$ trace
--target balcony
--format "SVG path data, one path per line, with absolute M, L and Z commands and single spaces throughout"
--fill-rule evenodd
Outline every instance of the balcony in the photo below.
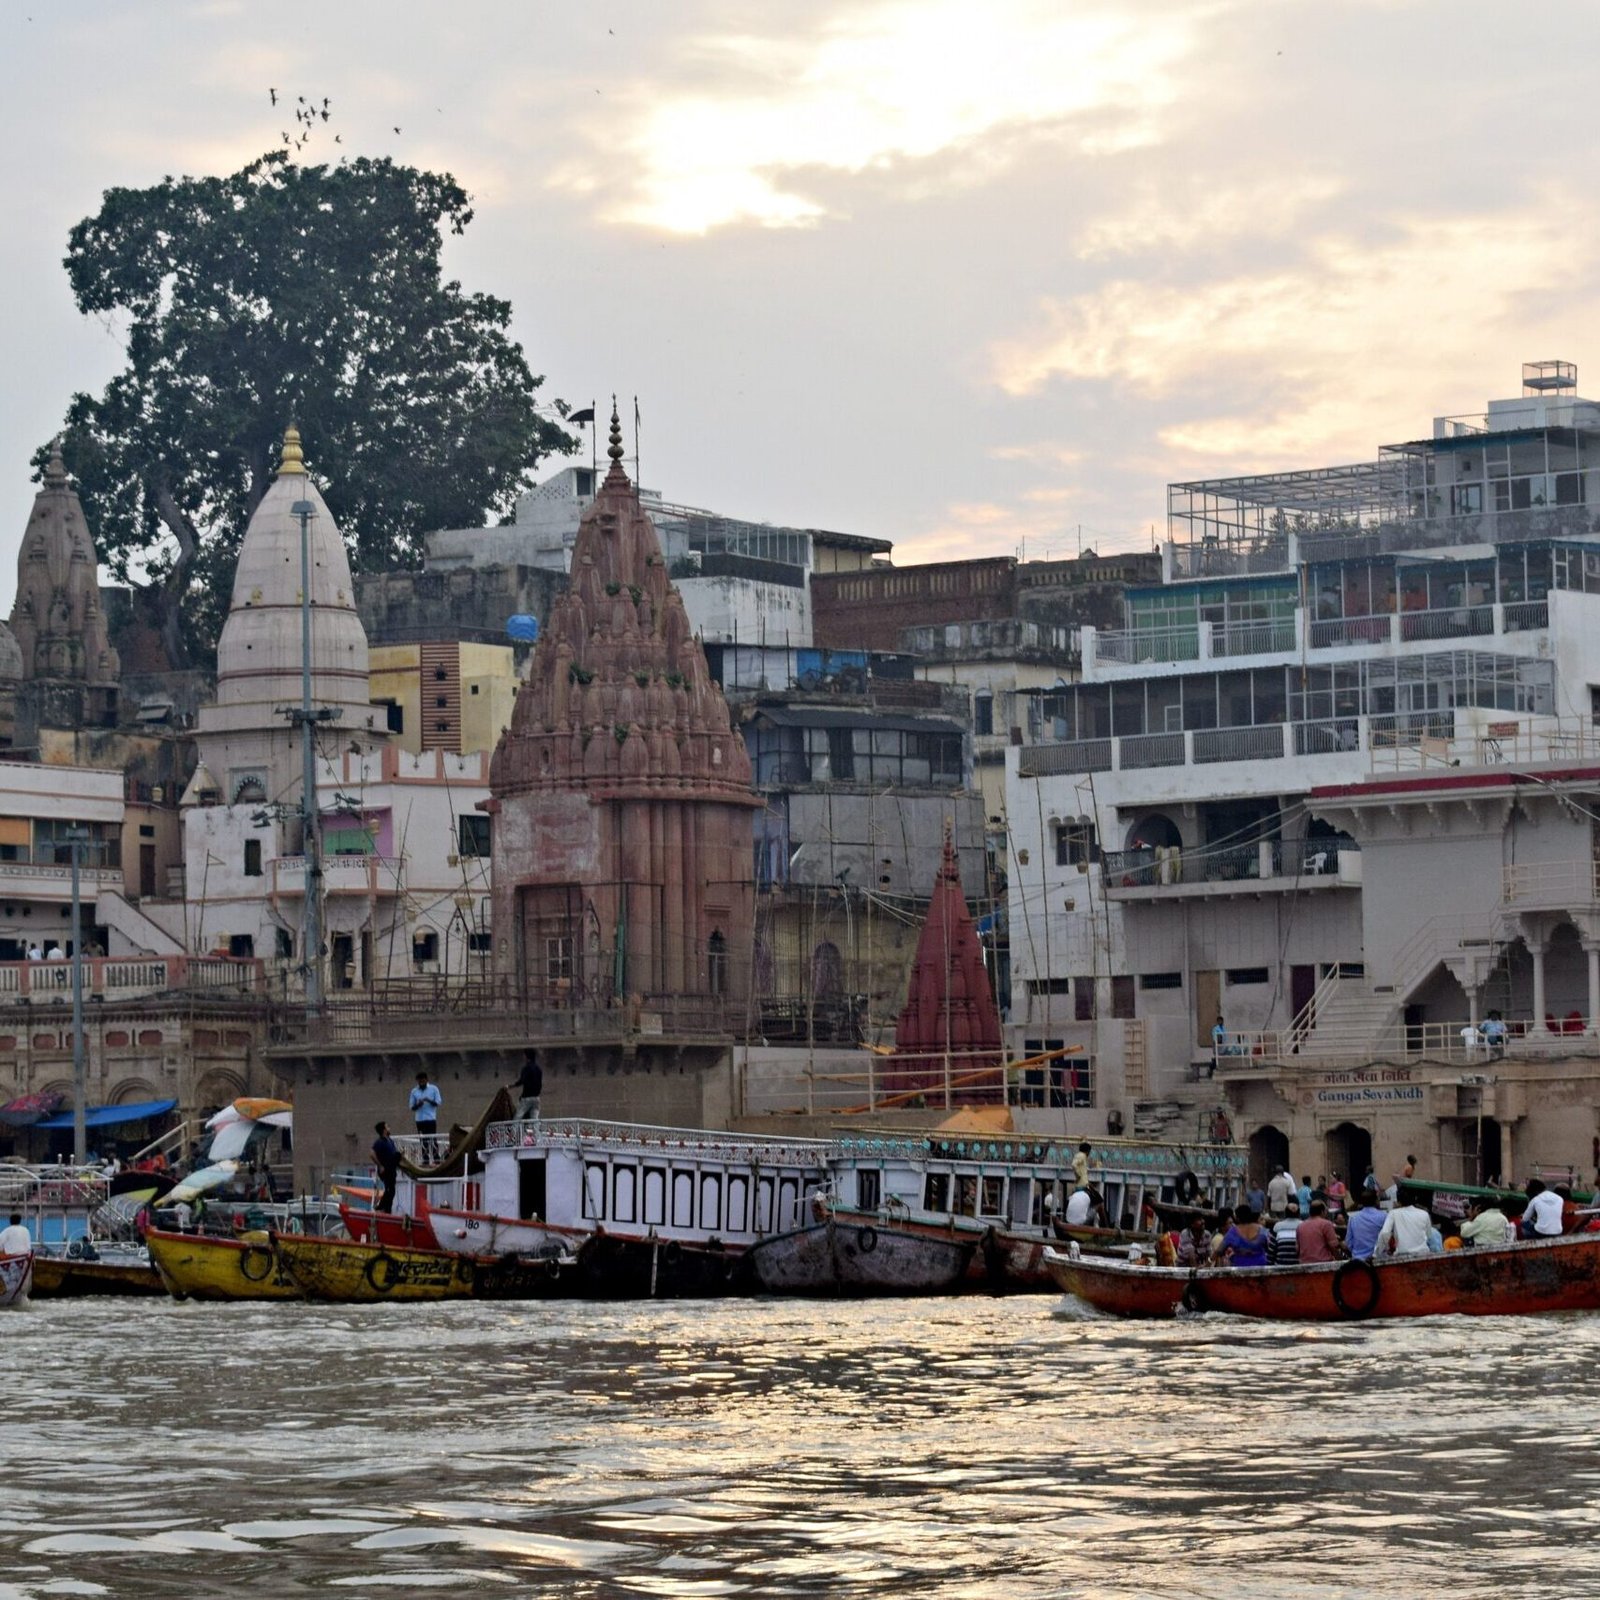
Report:
M 0 888 L 7 896 L 23 899 L 69 902 L 71 898 L 71 864 L 61 864 L 52 851 L 35 851 L 31 857 L 23 850 L 19 855 L 0 862 Z M 121 866 L 98 864 L 80 866 L 80 890 L 85 900 L 91 900 L 99 886 L 121 890 L 124 881 Z
M 361 854 L 325 856 L 323 862 L 323 895 L 357 895 L 369 898 L 389 898 L 405 894 L 405 864 L 402 858 Z M 277 857 L 270 862 L 272 894 L 285 896 L 302 896 L 305 891 L 306 861 L 304 856 Z
M 1362 880 L 1359 848 L 1350 842 L 1311 840 L 1298 842 L 1267 840 L 1213 849 L 1171 850 L 1141 849 L 1107 853 L 1101 864 L 1106 898 L 1117 901 L 1164 900 L 1177 898 L 1289 892 L 1359 886 Z
M 1520 911 L 1545 909 L 1563 911 L 1581 907 L 1591 907 L 1600 901 L 1600 861 L 1580 860 L 1516 863 L 1504 867 L 1502 902 Z
M 234 998 L 259 994 L 263 987 L 263 964 L 259 960 L 177 956 L 169 957 L 89 958 L 82 961 L 84 998 L 112 1004 L 148 996 L 178 992 L 193 996 L 200 992 L 216 998 Z M 67 1003 L 71 1000 L 73 963 L 68 960 L 0 963 L 0 1006 L 24 1003 Z

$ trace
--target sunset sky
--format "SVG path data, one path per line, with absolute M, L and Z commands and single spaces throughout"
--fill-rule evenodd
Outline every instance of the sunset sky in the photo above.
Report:
M 378 153 L 455 173 L 475 196 L 477 220 L 446 258 L 465 286 L 506 296 L 546 398 L 639 397 L 643 481 L 674 499 L 742 516 L 892 538 L 899 562 L 1017 552 L 1046 555 L 1148 544 L 1172 479 L 1349 462 L 1516 389 L 1522 360 L 1575 359 L 1583 393 L 1600 393 L 1600 166 L 1593 92 L 1600 63 L 1600 5 L 1560 0 L 1521 10 L 1478 0 L 1215 0 L 670 3 L 249 5 L 231 0 L 152 6 L 7 3 L 5 318 L 0 357 L 0 597 L 9 605 L 33 448 L 56 428 L 73 389 L 100 387 L 122 362 L 116 330 L 74 312 L 61 262 L 68 232 L 109 186 L 233 168 L 276 145 L 291 119 L 267 95 L 330 97 L 334 118 L 301 159 Z

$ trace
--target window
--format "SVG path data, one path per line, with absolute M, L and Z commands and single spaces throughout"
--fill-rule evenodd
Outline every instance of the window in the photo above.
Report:
M 1074 1012 L 1074 1020 L 1080 1022 L 1094 1021 L 1096 1015 L 1095 1000 L 1095 980 L 1091 977 L 1078 977 L 1073 980 Z
M 468 935 L 467 944 L 468 951 L 472 954 L 480 956 L 489 956 L 492 952 L 492 935 L 487 932 L 473 932 Z
M 727 974 L 728 960 L 726 939 L 720 931 L 713 931 L 710 937 L 708 952 L 708 980 L 709 992 L 716 997 L 727 993 Z
M 437 710 L 446 710 L 448 706 L 447 696 L 441 695 L 436 697 L 435 704 Z
M 459 854 L 464 857 L 488 857 L 491 853 L 491 818 L 486 814 L 473 813 L 458 815 L 458 842 Z
M 1473 515 L 1481 513 L 1483 509 L 1483 486 L 1478 483 L 1468 483 L 1454 486 L 1451 491 L 1452 515 Z
M 925 1179 L 925 1188 L 924 1209 L 931 1212 L 941 1213 L 949 1210 L 949 1173 L 929 1172 Z
M 1264 985 L 1270 982 L 1270 970 L 1265 967 L 1250 967 L 1252 968 L 1227 969 L 1225 975 L 1226 982 L 1229 986 Z
M 1140 975 L 1138 980 L 1140 989 L 1148 991 L 1153 990 L 1173 990 L 1182 988 L 1182 972 L 1164 972 Z
M 139 830 L 139 835 L 141 839 L 153 839 L 155 836 L 155 828 L 151 825 L 140 825 Z
M 259 877 L 263 874 L 261 840 L 253 838 L 244 840 L 244 853 L 243 872 L 246 877 Z
M 1092 824 L 1058 823 L 1055 828 L 1056 865 L 1085 867 L 1100 859 L 1095 829 Z
M 252 935 L 244 934 L 230 936 L 229 943 L 229 955 L 234 958 L 241 959 L 252 959 L 254 955 L 254 939 Z
M 573 977 L 573 940 L 570 936 L 546 937 L 545 944 L 546 978 L 552 982 L 567 982 Z
M 385 725 L 390 733 L 404 733 L 404 707 L 392 699 L 380 699 L 371 702 L 375 709 L 382 709 L 385 719 Z
M 436 930 L 417 930 L 413 936 L 413 960 L 415 964 L 431 963 L 438 961 L 439 936 Z
M 877 1211 L 881 1205 L 881 1173 L 875 1169 L 857 1169 L 857 1208 L 866 1211 Z
M 294 956 L 294 937 L 287 929 L 275 929 L 276 956 L 281 960 L 292 960 Z
M 470 695 L 475 696 L 479 695 L 480 691 L 480 686 L 475 683 L 470 685 L 469 691 Z
M 976 695 L 973 702 L 974 714 L 973 730 L 976 735 L 983 736 L 992 735 L 994 731 L 993 698 L 991 693 L 984 691 Z
M 1033 995 L 1062 994 L 1073 992 L 1073 982 L 1071 978 L 1062 977 L 1047 979 L 1030 979 L 1027 984 L 1028 992 Z

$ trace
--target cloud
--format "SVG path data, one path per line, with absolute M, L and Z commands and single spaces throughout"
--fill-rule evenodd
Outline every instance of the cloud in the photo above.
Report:
M 1383 421 L 1409 413 L 1409 433 L 1424 425 L 1414 412 L 1420 377 L 1427 395 L 1481 395 L 1485 383 L 1509 378 L 1533 344 L 1564 348 L 1576 320 L 1593 321 L 1597 295 L 1585 264 L 1600 239 L 1600 221 L 1582 197 L 1551 185 L 1520 204 L 1497 212 L 1403 218 L 1371 240 L 1332 230 L 1306 241 L 1300 260 L 1261 273 L 1233 271 L 1184 283 L 1118 278 L 1077 296 L 1041 298 L 1035 327 L 991 344 L 989 380 L 1009 397 L 1032 398 L 1063 382 L 1097 385 L 1160 415 L 1154 434 L 1165 449 L 1217 469 L 1224 460 L 1324 462 L 1371 455 Z
M 642 117 L 626 139 L 638 187 L 610 209 L 610 220 L 695 235 L 736 224 L 776 227 L 813 226 L 828 213 L 807 175 L 892 169 L 1017 130 L 1051 133 L 1084 116 L 1078 148 L 1092 155 L 1127 149 L 1156 140 L 1158 114 L 1176 93 L 1168 73 L 1189 47 L 1194 10 L 1165 16 L 1158 7 L 1136 17 L 1110 9 L 1064 8 L 1044 0 L 992 0 L 980 15 L 961 0 L 842 7 L 808 34 L 702 36 L 683 47 L 710 83 L 631 96 Z

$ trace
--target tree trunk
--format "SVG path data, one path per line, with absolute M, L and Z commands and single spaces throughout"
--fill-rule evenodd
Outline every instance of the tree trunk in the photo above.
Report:
M 199 547 L 198 537 L 191 523 L 174 499 L 164 482 L 155 489 L 155 503 L 162 521 L 178 542 L 178 553 L 160 588 L 159 607 L 161 637 L 170 667 L 181 671 L 193 662 L 184 634 L 181 606 L 188 582 L 188 569 Z

